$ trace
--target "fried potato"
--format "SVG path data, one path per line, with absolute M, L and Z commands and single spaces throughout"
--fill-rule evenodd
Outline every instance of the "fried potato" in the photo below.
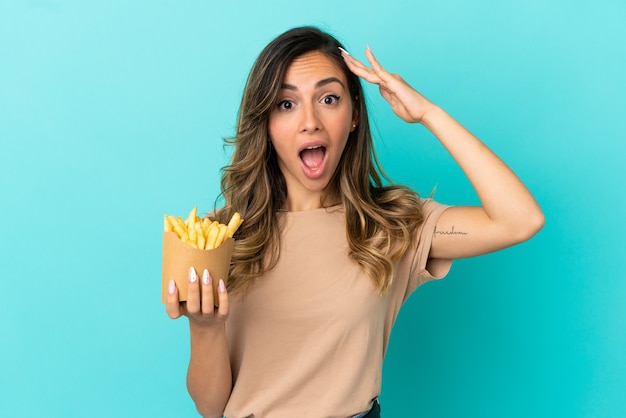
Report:
M 217 222 L 213 222 L 210 226 L 205 247 L 205 249 L 213 249 L 217 247 L 217 239 L 219 232 L 219 227 Z
M 235 212 L 231 218 L 228 225 L 222 224 L 217 221 L 213 221 L 207 217 L 201 219 L 197 215 L 197 207 L 193 207 L 185 221 L 180 216 L 164 215 L 164 232 L 174 232 L 181 240 L 191 247 L 199 249 L 214 249 L 222 245 L 225 240 L 232 237 L 243 221 L 239 213 Z
M 197 206 L 196 205 L 190 212 L 185 222 L 186 226 L 187 225 L 187 230 L 194 229 L 194 225 L 196 221 L 197 217 Z
M 197 220 L 194 225 L 194 227 L 197 237 L 197 247 L 200 249 L 205 249 L 206 241 L 206 240 L 203 229 L 202 228 L 202 222 Z
M 243 223 L 243 220 L 238 212 L 235 212 L 231 218 L 228 224 L 227 236 L 228 238 L 232 238 L 234 234 L 242 223 Z
M 193 247 L 196 248 L 198 248 L 197 241 L 197 234 L 194 226 L 188 228 L 189 241 L 188 244 Z
M 218 235 L 217 237 L 215 246 L 217 247 L 221 245 L 224 241 L 226 238 L 227 233 L 228 229 L 227 225 L 222 224 L 218 224 Z
M 180 225 L 177 218 L 171 215 L 167 216 L 167 217 L 172 227 L 174 232 L 180 237 L 181 239 L 185 232 L 185 228 L 184 227 Z
M 164 230 L 167 232 L 173 232 L 174 230 L 173 226 L 171 221 L 167 215 L 165 215 L 164 218 Z

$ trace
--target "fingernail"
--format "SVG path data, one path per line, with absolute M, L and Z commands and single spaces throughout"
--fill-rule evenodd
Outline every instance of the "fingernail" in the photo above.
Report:
M 190 267 L 189 272 L 189 281 L 190 283 L 194 283 L 197 281 L 198 277 L 196 272 L 194 268 L 192 267 Z
M 339 50 L 346 54 L 350 56 L 351 54 L 343 48 L 342 47 L 338 47 Z
M 169 295 L 174 294 L 176 287 L 175 280 L 173 279 L 172 278 L 169 282 L 168 289 L 168 293 L 171 294 Z
M 370 48 L 369 44 L 366 44 L 366 49 L 370 51 L 371 51 L 371 46 Z
M 220 292 L 222 293 L 226 292 L 226 288 L 223 280 L 221 279 L 220 278 L 218 287 Z
M 208 269 L 204 269 L 203 274 L 202 280 L 205 285 L 209 285 L 211 283 L 210 279 L 210 275 Z

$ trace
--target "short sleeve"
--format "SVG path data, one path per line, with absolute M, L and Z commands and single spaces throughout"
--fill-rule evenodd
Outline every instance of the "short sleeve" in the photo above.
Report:
M 437 259 L 429 257 L 436 225 L 438 220 L 441 215 L 449 206 L 443 205 L 431 199 L 426 199 L 422 201 L 422 210 L 424 219 L 417 232 L 418 234 L 417 247 L 412 260 L 409 276 L 408 293 L 412 292 L 420 285 L 428 281 L 435 279 L 441 279 L 447 275 L 452 265 L 452 259 Z

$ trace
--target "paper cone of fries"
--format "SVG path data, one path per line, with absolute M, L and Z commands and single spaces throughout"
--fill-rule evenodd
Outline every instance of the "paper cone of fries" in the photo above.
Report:
M 218 294 L 218 288 L 219 280 L 227 281 L 234 244 L 233 236 L 243 221 L 239 213 L 235 212 L 227 225 L 212 220 L 207 217 L 203 218 L 197 217 L 197 207 L 194 207 L 185 221 L 180 217 L 169 215 L 164 215 L 164 225 L 162 267 L 162 302 L 166 303 L 170 279 L 174 279 L 178 289 L 179 301 L 187 301 L 189 278 L 189 271 L 191 267 L 195 268 L 197 274 L 200 279 L 205 269 L 209 271 L 212 281 L 214 300 L 215 307 L 219 305 Z
M 163 232 L 162 274 L 162 302 L 165 303 L 168 295 L 168 286 L 171 279 L 175 280 L 179 296 L 179 301 L 186 301 L 189 282 L 188 275 L 190 267 L 195 267 L 200 282 L 204 269 L 208 269 L 212 280 L 215 307 L 219 305 L 218 294 L 218 284 L 220 279 L 227 283 L 229 270 L 234 243 L 234 238 L 228 238 L 217 248 L 206 250 L 196 249 L 186 244 L 173 232 Z M 202 284 L 194 283 L 201 286 Z

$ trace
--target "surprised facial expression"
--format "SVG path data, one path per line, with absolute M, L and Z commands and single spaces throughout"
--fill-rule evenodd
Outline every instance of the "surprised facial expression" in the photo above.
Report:
M 304 55 L 294 60 L 287 69 L 277 103 L 269 118 L 269 136 L 277 155 L 278 165 L 286 180 L 289 210 L 304 210 L 319 207 L 321 195 L 337 168 L 355 119 L 346 77 L 342 69 L 333 60 L 322 53 L 316 51 Z

